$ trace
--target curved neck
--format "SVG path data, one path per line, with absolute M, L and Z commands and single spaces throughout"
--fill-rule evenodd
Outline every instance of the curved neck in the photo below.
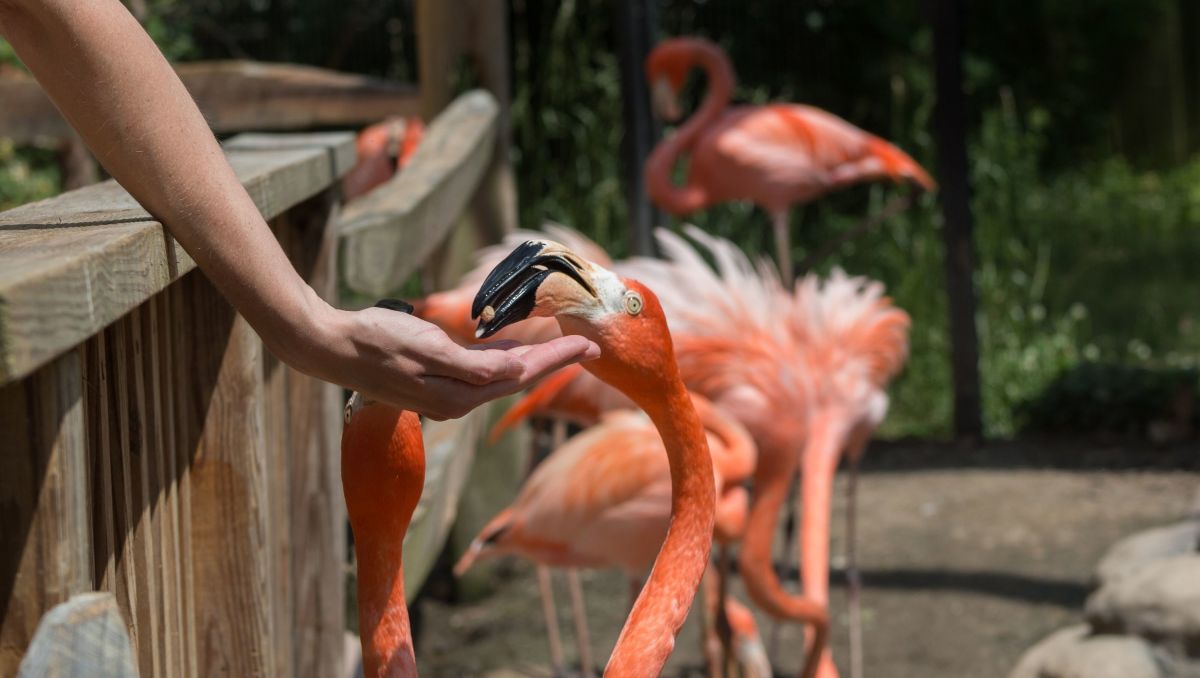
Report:
M 671 517 L 668 531 L 654 565 L 621 633 L 604 674 L 622 678 L 659 676 L 674 645 L 674 639 L 686 617 L 708 562 L 712 539 L 715 501 L 712 466 L 703 429 L 693 405 L 676 372 L 663 389 L 654 391 L 653 397 L 639 398 L 629 394 L 645 410 L 660 432 L 668 455 L 672 485 Z
M 719 49 L 709 46 L 696 46 L 696 62 L 705 73 L 708 83 L 708 90 L 700 108 L 669 138 L 660 143 L 648 158 L 645 171 L 645 178 L 649 195 L 659 207 L 673 214 L 681 216 L 700 210 L 708 204 L 708 194 L 703 186 L 691 183 L 678 187 L 673 184 L 671 177 L 676 163 L 682 154 L 691 150 L 702 133 L 718 120 L 728 105 L 735 85 L 733 69 L 727 57 Z
M 692 399 L 705 430 L 711 433 L 722 443 L 718 447 L 710 447 L 713 465 L 725 485 L 736 484 L 750 477 L 753 472 L 758 451 L 748 432 L 739 424 L 703 397 L 692 393 Z

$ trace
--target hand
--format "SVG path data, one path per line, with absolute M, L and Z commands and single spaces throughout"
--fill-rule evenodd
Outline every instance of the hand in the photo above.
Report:
M 288 361 L 304 371 L 360 392 L 368 399 L 376 400 L 438 420 L 460 417 L 485 402 L 522 390 L 546 375 L 570 364 L 600 356 L 599 346 L 581 336 L 566 336 L 541 344 L 524 346 L 508 340 L 466 348 L 455 343 L 439 327 L 408 314 L 381 308 L 370 308 L 355 312 L 333 311 L 322 332 L 326 337 L 317 345 L 310 345 L 307 355 Z

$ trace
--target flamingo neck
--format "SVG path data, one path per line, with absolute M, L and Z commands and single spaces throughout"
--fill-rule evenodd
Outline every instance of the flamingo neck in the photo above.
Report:
M 414 414 L 372 403 L 351 415 L 343 431 L 342 448 L 342 480 L 348 515 L 355 541 L 359 630 L 362 643 L 364 675 L 370 678 L 414 678 L 417 674 L 403 579 L 402 550 L 404 538 L 423 486 L 425 468 L 423 444 L 419 418 Z
M 645 172 L 648 194 L 657 205 L 670 213 L 681 216 L 703 209 L 708 203 L 707 190 L 701 185 L 690 183 L 678 188 L 671 180 L 674 167 L 682 154 L 691 150 L 703 132 L 717 121 L 729 104 L 735 83 L 735 76 L 728 58 L 717 48 L 705 45 L 696 47 L 696 62 L 705 73 L 708 83 L 707 93 L 699 109 L 669 138 L 660 143 L 648 158 Z
M 802 509 L 801 529 L 802 571 L 803 588 L 806 595 L 823 605 L 828 605 L 828 580 L 831 502 L 832 485 L 846 433 L 843 417 L 835 410 L 822 410 L 812 420 L 802 461 L 801 487 Z
M 810 643 L 801 675 L 805 678 L 812 678 L 816 672 L 828 629 L 828 613 L 825 605 L 809 597 L 793 595 L 784 590 L 773 567 L 772 545 L 781 508 L 787 497 L 790 483 L 796 472 L 799 461 L 793 449 L 761 449 L 755 473 L 754 495 L 739 555 L 738 568 L 749 596 L 763 611 L 774 617 L 812 625 L 814 642 Z
M 359 632 L 362 640 L 364 675 L 371 678 L 387 676 L 413 677 L 417 675 L 414 650 L 403 582 L 402 551 L 403 533 L 396 539 L 389 537 L 363 537 L 356 534 L 355 548 L 358 567 L 357 581 Z
M 663 440 L 668 458 L 672 483 L 672 502 L 669 528 L 655 563 L 621 633 L 604 675 L 623 678 L 659 676 L 674 645 L 674 639 L 686 617 L 708 562 L 712 540 L 715 501 L 712 466 L 703 429 L 692 402 L 676 372 L 667 389 L 655 391 L 642 398 L 634 397 L 655 424 Z

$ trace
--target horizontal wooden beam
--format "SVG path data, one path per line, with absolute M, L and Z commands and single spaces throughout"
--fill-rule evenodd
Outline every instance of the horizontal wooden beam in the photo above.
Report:
M 22 377 L 91 336 L 196 266 L 168 232 L 116 183 L 109 181 L 0 213 L 0 385 Z M 231 164 L 265 218 L 271 219 L 302 201 L 330 187 L 351 168 L 355 158 L 353 137 L 349 132 L 278 136 L 255 134 L 236 137 L 225 144 Z
M 392 115 L 410 116 L 419 114 L 418 93 L 416 87 L 363 76 L 299 65 L 245 61 L 212 61 L 176 64 L 176 70 L 215 132 L 222 134 L 246 131 L 284 131 L 328 127 L 360 127 Z M 9 73 L 0 78 L 0 137 L 9 137 L 20 143 L 29 143 L 39 139 L 62 140 L 71 134 L 70 128 L 35 80 L 25 75 Z
M 407 167 L 387 183 L 347 205 L 340 221 L 339 232 L 343 240 L 343 271 L 348 285 L 355 291 L 372 296 L 383 295 L 395 289 L 424 262 L 451 231 L 473 195 L 493 152 L 499 110 L 495 99 L 488 93 L 476 90 L 461 96 L 433 121 Z

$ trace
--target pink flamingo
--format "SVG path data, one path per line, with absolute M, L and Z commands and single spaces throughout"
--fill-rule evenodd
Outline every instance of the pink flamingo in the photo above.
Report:
M 670 469 L 661 439 L 652 422 L 641 412 L 623 409 L 607 412 L 598 423 L 567 441 L 535 469 L 512 504 L 497 515 L 480 532 L 454 568 L 460 576 L 480 559 L 513 553 L 547 566 L 578 568 L 619 568 L 626 574 L 633 595 L 640 589 L 642 576 L 649 569 L 666 534 L 670 517 Z M 692 401 L 706 430 L 717 493 L 715 539 L 723 547 L 740 538 L 747 516 L 748 494 L 739 484 L 751 476 L 756 452 L 746 429 L 694 393 Z M 725 609 L 733 631 L 733 647 L 740 664 L 752 675 L 771 676 L 752 615 L 730 597 Z M 719 591 L 706 589 L 711 603 L 707 619 L 714 619 L 716 600 L 725 598 L 723 585 Z M 713 645 L 714 634 L 709 629 L 705 645 Z
M 356 137 L 357 162 L 342 180 L 344 197 L 348 201 L 370 192 L 374 188 L 390 179 L 397 171 L 406 167 L 424 135 L 424 126 L 420 118 L 412 117 L 407 119 L 394 117 L 364 128 Z
M 708 78 L 708 92 L 698 111 L 675 133 L 657 146 L 646 163 L 645 178 L 651 200 L 668 212 L 681 217 L 724 201 L 750 200 L 770 214 L 776 242 L 779 269 L 786 282 L 793 280 L 788 212 L 792 204 L 806 204 L 827 193 L 860 182 L 882 179 L 910 181 L 926 191 L 936 188 L 932 179 L 912 158 L 892 144 L 862 130 L 832 114 L 811 106 L 783 103 L 754 106 L 729 106 L 736 79 L 731 63 L 722 50 L 709 41 L 693 38 L 675 38 L 660 43 L 645 60 L 656 112 L 667 120 L 679 119 L 677 96 L 691 68 L 699 66 Z M 675 165 L 682 154 L 690 155 L 686 185 L 677 188 L 670 179 Z

